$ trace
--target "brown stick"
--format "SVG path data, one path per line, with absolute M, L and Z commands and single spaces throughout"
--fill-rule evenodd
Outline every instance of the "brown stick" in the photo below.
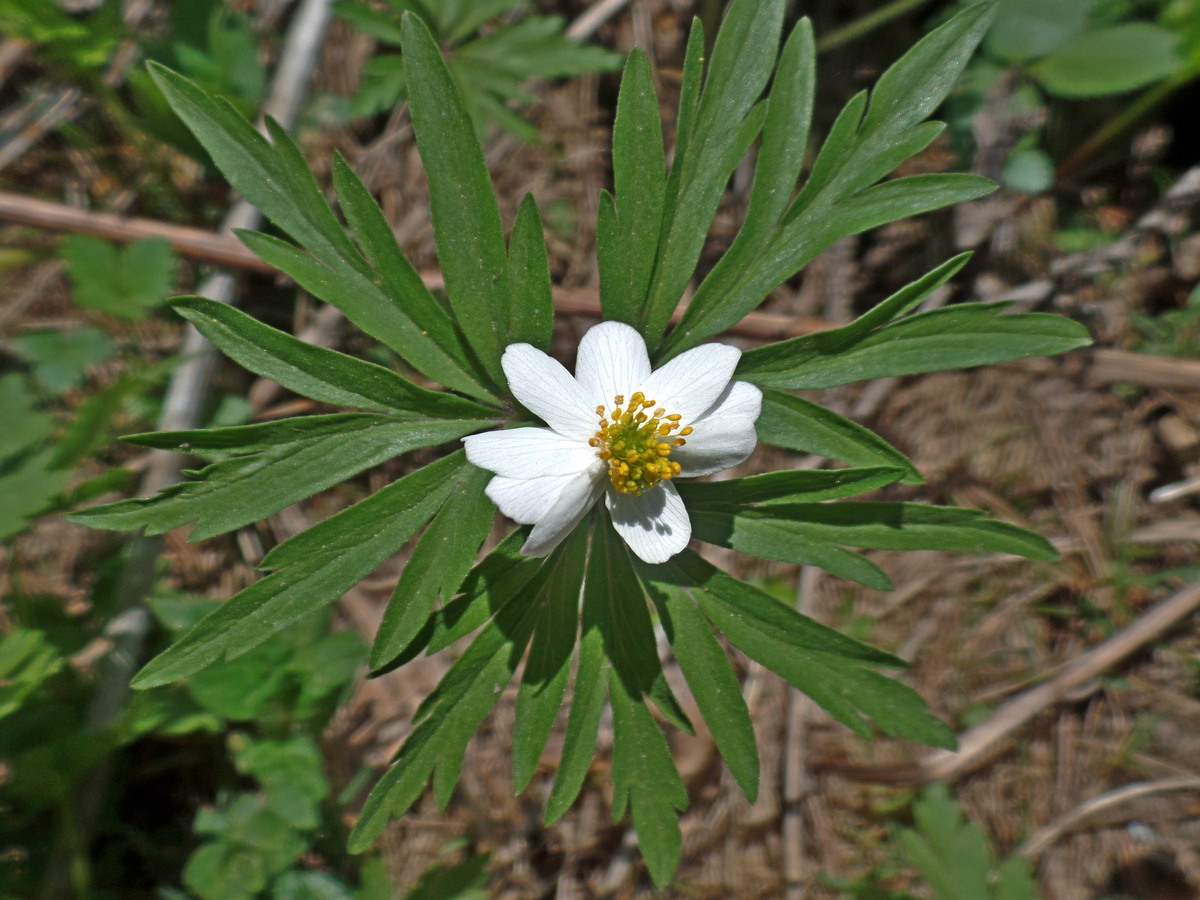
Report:
M 1173 594 L 1111 638 L 1075 659 L 1053 678 L 1005 703 L 989 719 L 964 733 L 959 739 L 959 751 L 934 751 L 908 765 L 899 767 L 849 767 L 836 765 L 827 767 L 860 780 L 890 783 L 920 783 L 954 778 L 980 766 L 1002 748 L 1018 729 L 1069 694 L 1162 634 L 1200 607 L 1200 580 Z
M 144 218 L 128 218 L 113 214 L 86 210 L 8 192 L 0 192 L 0 220 L 54 230 L 87 234 L 115 241 L 130 241 L 154 237 L 165 239 L 180 254 L 206 262 L 266 273 L 277 271 L 253 253 L 234 237 L 192 227 L 180 226 Z M 756 312 L 751 312 L 728 333 L 761 340 L 776 340 L 831 328 L 841 323 Z M 601 310 L 596 289 L 555 287 L 554 303 L 557 310 L 564 315 L 577 315 L 600 318 Z M 444 282 L 439 272 L 423 272 L 422 277 L 428 287 L 441 288 Z M 672 320 L 677 323 L 683 312 L 678 309 Z

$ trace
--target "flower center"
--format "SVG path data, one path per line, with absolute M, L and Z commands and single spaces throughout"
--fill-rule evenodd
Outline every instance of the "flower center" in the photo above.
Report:
M 669 459 L 672 447 L 685 445 L 685 436 L 692 433 L 692 426 L 680 428 L 680 413 L 667 414 L 664 408 L 655 408 L 655 400 L 647 400 L 641 391 L 632 394 L 626 407 L 623 395 L 615 395 L 613 409 L 609 412 L 603 404 L 595 408 L 601 424 L 594 437 L 589 440 L 589 445 L 598 449 L 598 456 L 608 464 L 610 482 L 617 491 L 637 495 L 659 483 L 681 473 L 680 463 Z

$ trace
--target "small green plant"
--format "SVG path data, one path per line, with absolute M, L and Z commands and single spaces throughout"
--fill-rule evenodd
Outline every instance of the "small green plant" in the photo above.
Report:
M 387 0 L 382 6 L 363 0 L 340 0 L 333 6 L 337 14 L 384 45 L 399 49 L 402 43 L 402 19 L 405 12 L 420 16 L 447 54 L 447 64 L 471 120 L 481 136 L 491 120 L 525 140 L 535 141 L 538 131 L 515 111 L 536 101 L 525 87 L 531 80 L 571 77 L 594 71 L 609 71 L 619 67 L 622 59 L 611 51 L 564 36 L 562 18 L 528 14 L 529 0 L 489 0 L 482 2 L 447 0 Z M 389 110 L 406 97 L 404 64 L 400 53 L 386 53 L 373 58 L 365 67 L 363 83 L 350 104 L 350 114 L 358 118 Z
M 997 17 L 964 77 L 964 89 L 960 91 L 960 121 L 965 123 L 1001 79 L 1015 72 L 1021 80 L 1007 101 L 1007 112 L 1020 120 L 1038 123 L 1013 147 L 999 179 L 1008 188 L 1032 195 L 1046 190 L 1053 184 L 1055 163 L 1042 147 L 1042 124 L 1051 98 L 1094 98 L 1123 94 L 1149 85 L 1182 83 L 1200 73 L 1200 66 L 1188 59 L 1189 30 L 1196 31 L 1196 22 L 1164 9 L 1161 23 L 1138 18 L 1132 5 L 1091 0 L 1055 0 L 1052 4 L 1033 0 L 1000 0 Z
M 1181 308 L 1164 312 L 1157 317 L 1134 313 L 1130 318 L 1131 323 L 1142 337 L 1135 347 L 1138 351 L 1154 355 L 1192 357 L 1200 354 L 1200 286 L 1192 290 L 1185 305 Z
M 261 563 L 265 576 L 214 610 L 141 671 L 134 684 L 146 689 L 232 667 L 277 632 L 327 606 L 420 532 L 368 659 L 377 672 L 475 635 L 419 711 L 414 729 L 367 801 L 349 844 L 362 852 L 431 785 L 439 805 L 448 804 L 473 735 L 520 669 L 513 740 L 515 786 L 529 785 L 575 672 L 563 752 L 546 807 L 547 823 L 565 814 L 584 785 L 606 701 L 613 711 L 613 813 L 631 816 L 652 879 L 666 884 L 682 853 L 677 814 L 689 801 L 654 709 L 675 728 L 694 730 L 658 663 L 654 627 L 661 625 L 728 767 L 749 798 L 757 793 L 759 761 L 748 709 L 718 634 L 785 678 L 864 739 L 878 732 L 949 748 L 955 737 L 913 690 L 877 671 L 904 667 L 903 660 L 821 625 L 707 562 L 687 546 L 691 538 L 769 559 L 813 565 L 874 588 L 890 588 L 888 576 L 855 548 L 1001 551 L 1041 560 L 1057 557 L 1044 538 L 973 510 L 845 499 L 888 484 L 922 482 L 910 460 L 863 427 L 789 392 L 1061 352 L 1089 343 L 1083 327 L 1053 315 L 1007 313 L 1005 303 L 970 303 L 914 314 L 921 301 L 967 263 L 966 255 L 951 259 L 842 328 L 741 352 L 709 340 L 734 324 L 835 240 L 891 221 L 981 196 L 994 188 L 986 179 L 956 173 L 882 178 L 937 137 L 943 126 L 926 120 L 942 102 L 988 26 L 991 9 L 973 6 L 932 33 L 846 106 L 803 179 L 815 82 L 815 41 L 806 19 L 783 42 L 784 0 L 734 0 L 705 61 L 703 28 L 695 22 L 687 46 L 675 148 L 669 170 L 649 60 L 638 50 L 626 62 L 613 134 L 614 192 L 600 195 L 597 250 L 603 318 L 581 341 L 574 376 L 549 355 L 553 311 L 547 256 L 538 208 L 527 196 L 507 237 L 467 105 L 425 22 L 410 12 L 399 23 L 405 87 L 426 175 L 447 303 L 433 296 L 401 252 L 378 206 L 344 159 L 335 159 L 332 186 L 345 223 L 340 222 L 288 134 L 270 122 L 266 139 L 233 109 L 174 72 L 152 69 L 166 97 L 236 189 L 296 242 L 254 231 L 240 234 L 246 244 L 444 390 L 421 387 L 390 369 L 304 343 L 231 308 L 202 298 L 179 298 L 173 307 L 239 364 L 312 399 L 354 411 L 234 427 L 133 436 L 135 444 L 191 452 L 210 462 L 190 480 L 152 498 L 126 500 L 74 514 L 85 525 L 159 533 L 194 522 L 193 541 L 237 529 L 411 449 L 442 446 L 435 460 L 272 549 Z M 755 140 L 761 145 L 746 218 L 735 241 L 699 284 L 678 325 L 668 327 L 694 273 L 725 185 Z M 743 463 L 758 441 L 839 460 L 851 469 L 770 472 L 719 482 L 676 482 Z M 498 508 L 523 525 L 476 562 Z
M 905 829 L 899 834 L 906 853 L 939 900 L 1037 900 L 1039 893 L 1027 860 L 1019 855 L 997 862 L 982 830 L 977 824 L 964 819 L 961 809 L 951 797 L 945 785 L 935 784 L 927 788 L 913 806 L 915 829 Z
M 63 239 L 60 251 L 72 283 L 73 298 L 81 306 L 122 318 L 143 318 L 152 310 L 162 304 L 174 280 L 176 258 L 169 244 L 161 238 L 148 238 L 120 246 L 96 237 L 85 235 L 70 235 Z

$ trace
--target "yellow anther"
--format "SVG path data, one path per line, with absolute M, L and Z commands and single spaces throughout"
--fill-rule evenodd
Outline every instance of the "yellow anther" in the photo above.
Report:
M 680 436 L 686 436 L 691 434 L 694 430 L 692 426 L 685 427 L 679 432 Z
M 654 409 L 656 402 L 639 391 L 631 395 L 627 406 L 623 395 L 615 395 L 613 407 L 597 406 L 596 413 L 599 418 L 599 428 L 588 444 L 597 448 L 597 456 L 608 464 L 610 485 L 617 491 L 637 495 L 680 473 L 680 464 L 669 459 L 673 447 L 685 443 L 681 438 L 669 439 L 680 428 L 681 414 L 667 414 L 664 408 Z M 691 433 L 690 428 L 678 433 Z

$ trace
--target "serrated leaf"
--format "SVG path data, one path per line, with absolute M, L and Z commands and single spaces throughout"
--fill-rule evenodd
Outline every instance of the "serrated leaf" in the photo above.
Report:
M 447 754 L 461 762 L 461 750 L 499 698 L 503 689 L 511 680 L 535 627 L 541 593 L 540 588 L 566 557 L 578 552 L 583 529 L 545 560 L 539 560 L 538 588 L 502 605 L 492 620 L 479 634 L 422 705 L 418 714 L 420 722 L 398 752 L 394 765 L 373 790 L 349 839 L 350 852 L 361 852 L 369 847 L 391 817 L 401 815 L 410 807 Z
M 428 649 L 430 654 L 443 649 L 478 628 L 529 585 L 540 570 L 543 562 L 539 559 L 522 556 L 519 551 L 526 537 L 521 528 L 512 532 L 480 563 L 469 573 L 462 586 L 462 594 L 430 617 Z
M 273 548 L 260 566 L 272 572 L 225 602 L 194 626 L 184 637 L 145 666 L 132 682 L 136 688 L 147 688 L 184 678 L 224 656 L 232 659 L 263 642 L 275 632 L 336 600 L 409 539 L 443 502 L 468 466 L 461 450 L 393 483 L 366 499 Z
M 684 676 L 718 748 L 747 799 L 753 803 L 757 797 L 759 780 L 759 763 L 752 720 L 738 681 L 726 654 L 715 637 L 707 619 L 687 592 L 673 585 L 648 583 L 649 592 L 657 607 L 669 640 Z
M 715 41 L 709 67 L 699 98 L 694 121 L 681 122 L 681 137 L 687 128 L 686 153 L 677 157 L 668 184 L 666 204 L 657 260 L 644 315 L 642 333 L 651 347 L 658 342 L 692 274 L 726 182 L 762 126 L 765 109 L 754 106 L 773 70 L 782 29 L 783 0 L 735 0 L 725 15 Z
M 612 140 L 612 159 L 617 220 L 608 228 L 608 242 L 619 241 L 623 247 L 617 265 L 610 264 L 601 270 L 601 296 L 604 318 L 636 326 L 640 323 L 661 229 L 666 187 L 665 161 L 659 105 L 647 56 L 639 47 L 629 54 L 622 77 Z
M 677 489 L 685 501 L 689 511 L 712 509 L 741 509 L 752 505 L 767 506 L 777 504 L 834 499 L 858 495 L 895 482 L 903 475 L 904 470 L 890 467 L 873 467 L 860 469 L 804 470 L 780 471 L 717 482 L 680 482 Z
M 561 757 L 544 814 L 544 822 L 549 825 L 556 821 L 570 808 L 582 787 L 596 750 L 596 738 L 607 692 L 608 675 L 611 665 L 605 653 L 605 634 L 609 611 L 607 567 L 606 554 L 592 552 L 589 558 L 583 593 L 578 661 Z
M 239 231 L 238 238 L 264 261 L 288 275 L 307 291 L 342 310 L 356 327 L 385 344 L 416 369 L 450 387 L 487 399 L 493 395 L 480 388 L 474 378 L 465 371 L 464 366 L 431 340 L 370 277 L 339 260 L 329 264 L 281 239 L 257 232 Z
M 272 146 L 228 101 L 213 98 L 191 81 L 151 61 L 148 65 L 152 76 L 172 107 L 209 153 L 220 170 L 240 194 L 301 244 L 328 262 L 332 258 L 353 257 L 354 249 L 324 200 L 312 174 L 297 152 L 284 153 L 284 148 Z
M 777 223 L 770 230 L 759 226 L 754 230 L 755 242 L 744 241 L 733 254 L 722 258 L 697 290 L 680 323 L 660 346 L 660 363 L 730 327 L 758 305 L 777 286 L 790 277 L 840 237 L 986 193 L 994 187 L 984 179 L 960 175 L 914 176 L 867 187 L 912 154 L 929 145 L 941 126 L 920 122 L 944 97 L 978 39 L 990 10 L 982 5 L 962 12 L 928 37 L 883 75 L 869 102 L 865 93 L 854 96 L 839 116 L 805 186 Z M 906 95 L 907 90 L 919 91 L 916 101 Z
M 147 445 L 178 449 L 194 440 L 212 450 L 221 444 L 233 451 L 240 446 L 262 447 L 209 465 L 197 473 L 197 479 L 168 487 L 153 497 L 130 499 L 73 513 L 69 520 L 92 527 L 113 530 L 131 530 L 144 527 L 147 534 L 158 534 L 195 522 L 188 539 L 195 542 L 249 524 L 380 463 L 414 449 L 445 443 L 478 429 L 479 422 L 448 420 L 398 420 L 370 414 L 336 414 L 216 430 L 217 434 L 196 432 L 166 433 L 138 436 Z
M 81 305 L 123 318 L 143 318 L 151 308 L 162 303 L 173 279 L 176 257 L 167 241 L 161 238 L 147 238 L 119 247 L 100 238 L 88 235 L 69 235 L 63 238 L 60 250 L 72 282 L 74 299 Z
M 380 279 L 385 290 L 413 321 L 455 360 L 470 370 L 478 380 L 478 373 L 473 369 L 479 364 L 473 358 L 467 344 L 452 319 L 426 286 L 420 275 L 399 248 L 394 234 L 379 206 L 350 166 L 340 154 L 334 154 L 333 182 L 342 211 L 365 258 Z
M 553 324 L 553 306 L 550 274 L 541 219 L 532 194 L 526 194 L 519 208 L 510 238 L 507 263 L 504 274 L 502 289 L 507 296 L 511 312 L 504 344 L 528 343 L 544 351 L 549 351 Z
M 912 690 L 864 665 L 904 666 L 902 661 L 816 623 L 751 586 L 716 569 L 689 550 L 663 565 L 654 567 L 647 577 L 689 589 L 702 610 L 733 644 L 801 690 L 857 734 L 867 738 L 872 733 L 865 716 L 886 733 L 941 747 L 954 747 L 954 736 L 944 724 L 928 713 L 923 699 Z
M 975 823 L 963 821 L 959 807 L 949 796 L 945 785 L 930 785 L 912 808 L 918 831 L 906 830 L 901 833 L 901 838 L 910 858 L 940 900 L 993 900 L 988 878 L 992 867 L 992 856 L 982 831 Z
M 809 336 L 818 339 L 794 346 L 796 362 L 786 369 L 782 352 L 751 358 L 747 365 L 780 366 L 774 370 L 738 372 L 741 379 L 770 387 L 805 390 L 823 388 L 869 379 L 976 366 L 1065 352 L 1091 344 L 1090 336 L 1082 325 L 1059 316 L 1041 313 L 1001 314 L 1011 303 L 962 304 L 907 317 L 846 345 L 830 332 Z
M 490 529 L 494 516 L 494 507 L 483 491 L 492 474 L 476 467 L 464 477 L 425 531 L 405 566 L 380 624 L 371 653 L 370 668 L 377 670 L 391 662 L 411 644 L 427 621 L 439 596 L 448 600 L 457 593 Z
M 611 669 L 609 678 L 613 718 L 613 765 L 614 815 L 628 804 L 641 853 L 656 886 L 661 889 L 670 881 L 680 860 L 682 841 L 677 812 L 686 808 L 688 801 L 687 793 L 676 769 L 663 733 L 639 697 L 629 695 L 620 677 Z
M 891 590 L 894 586 L 886 574 L 867 558 L 828 541 L 802 531 L 794 523 L 773 519 L 757 519 L 723 510 L 697 511 L 690 513 L 693 527 L 693 538 L 762 558 L 818 567 L 831 574 L 880 590 Z
M 505 270 L 507 258 L 497 203 L 478 141 L 455 84 L 427 27 L 411 12 L 403 19 L 403 54 L 414 132 L 429 183 L 431 211 L 439 257 L 448 295 L 458 323 L 486 370 L 496 379 L 503 377 L 499 363 L 503 336 L 509 328 L 510 314 L 507 298 L 498 289 L 498 281 Z
M 788 504 L 747 508 L 738 514 L 747 519 L 770 520 L 793 531 L 797 536 L 870 549 L 907 550 L 933 549 L 955 552 L 1002 552 L 1037 560 L 1056 560 L 1060 555 L 1046 539 L 1035 533 L 1011 524 L 986 517 L 984 511 L 922 504 L 845 501 L 838 503 Z
M 172 300 L 172 307 L 225 354 L 254 373 L 271 379 L 290 390 L 323 403 L 391 414 L 409 414 L 455 418 L 477 417 L 486 420 L 496 415 L 491 409 L 461 397 L 418 387 L 389 369 L 325 348 L 306 343 L 286 333 L 270 327 L 227 305 L 202 297 L 183 297 Z
M 513 732 L 513 784 L 516 791 L 524 790 L 535 775 L 547 738 L 561 709 L 579 621 L 579 599 L 586 565 L 587 523 L 577 527 L 565 548 L 560 561 L 542 588 L 537 623 L 518 691 Z
M 867 133 L 883 130 L 899 131 L 920 122 L 933 113 L 946 97 L 995 17 L 996 7 L 994 3 L 979 3 L 959 13 L 919 41 L 882 75 L 871 94 L 871 101 L 862 129 Z
M 900 481 L 906 484 L 921 484 L 925 481 L 910 460 L 870 430 L 819 405 L 803 399 L 769 389 L 763 391 L 762 412 L 755 425 L 759 440 L 795 452 L 816 454 L 854 466 L 898 468 L 905 472 Z

